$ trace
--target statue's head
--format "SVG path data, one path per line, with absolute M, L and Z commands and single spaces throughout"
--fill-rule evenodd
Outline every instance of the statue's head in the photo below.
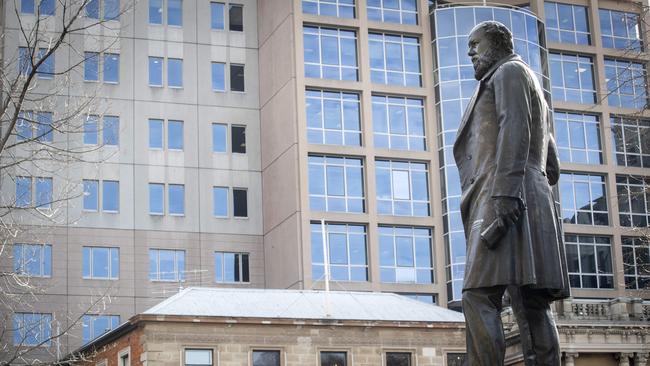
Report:
M 475 26 L 470 33 L 468 41 L 468 55 L 471 59 L 474 67 L 476 80 L 480 80 L 490 68 L 493 65 L 502 58 L 513 54 L 513 43 L 512 34 L 504 24 L 494 21 L 484 21 Z

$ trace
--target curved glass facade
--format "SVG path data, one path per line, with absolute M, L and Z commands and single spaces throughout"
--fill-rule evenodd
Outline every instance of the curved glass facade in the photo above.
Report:
M 486 20 L 495 20 L 504 24 L 513 32 L 515 51 L 534 70 L 546 92 L 547 100 L 550 100 L 547 61 L 542 22 L 527 11 L 507 8 L 479 6 L 438 7 L 431 12 L 432 42 L 434 65 L 434 78 L 436 98 L 436 111 L 438 124 L 439 154 L 443 203 L 443 218 L 447 273 L 447 285 L 448 301 L 451 307 L 461 299 L 466 254 L 464 233 L 459 209 L 461 192 L 459 177 L 452 153 L 453 145 L 462 115 L 477 85 L 471 60 L 467 55 L 467 44 L 470 31 L 477 24 Z

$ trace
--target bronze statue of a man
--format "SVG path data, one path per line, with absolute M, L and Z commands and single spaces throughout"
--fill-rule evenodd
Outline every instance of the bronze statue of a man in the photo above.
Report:
M 466 321 L 468 365 L 496 366 L 504 364 L 505 343 L 500 314 L 503 294 L 508 289 L 519 326 L 526 365 L 561 365 L 557 331 L 550 311 L 550 302 L 568 296 L 569 287 L 561 230 L 551 186 L 557 183 L 559 176 L 559 159 L 550 128 L 550 111 L 539 83 L 534 73 L 513 51 L 512 33 L 502 24 L 492 20 L 478 24 L 472 31 L 468 41 L 468 55 L 472 61 L 479 84 L 464 114 L 453 149 L 462 187 L 461 210 L 467 244 L 467 254 L 462 301 Z

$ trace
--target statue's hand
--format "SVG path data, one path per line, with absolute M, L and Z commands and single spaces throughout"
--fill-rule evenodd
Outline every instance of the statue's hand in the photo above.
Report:
M 499 222 L 499 227 L 506 227 L 515 225 L 519 219 L 522 211 L 522 204 L 518 198 L 510 197 L 494 197 L 493 199 L 494 209 L 496 214 L 496 218 Z

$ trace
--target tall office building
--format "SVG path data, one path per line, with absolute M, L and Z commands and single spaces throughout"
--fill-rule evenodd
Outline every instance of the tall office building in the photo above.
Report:
M 70 350 L 188 285 L 308 289 L 325 289 L 326 262 L 332 290 L 391 291 L 459 310 L 466 252 L 459 210 L 460 188 L 451 150 L 462 113 L 477 83 L 466 50 L 468 32 L 480 21 L 495 19 L 513 31 L 516 52 L 534 69 L 554 108 L 555 132 L 563 168 L 559 189 L 573 299 L 557 305 L 558 318 L 571 322 L 607 321 L 616 330 L 600 351 L 623 361 L 650 351 L 634 342 L 622 357 L 615 339 L 626 326 L 636 332 L 649 312 L 650 267 L 650 246 L 641 234 L 650 219 L 650 122 L 644 118 L 647 99 L 644 5 L 635 1 L 580 0 L 470 3 L 417 0 L 254 0 L 221 1 L 142 0 L 122 15 L 116 9 L 132 6 L 128 0 L 94 0 L 85 17 L 110 19 L 104 29 L 79 31 L 50 61 L 54 71 L 79 62 L 79 69 L 69 76 L 79 86 L 58 94 L 68 101 L 98 89 L 97 111 L 83 116 L 84 132 L 67 139 L 98 148 L 95 156 L 102 164 L 74 163 L 53 174 L 13 172 L 16 181 L 4 179 L 1 193 L 15 197 L 41 190 L 55 198 L 62 182 L 75 182 L 83 194 L 59 204 L 67 219 L 62 225 L 35 228 L 29 238 L 16 238 L 12 258 L 4 256 L 2 266 L 33 276 L 44 288 L 43 301 L 18 311 L 17 322 L 56 318 L 62 324 L 84 312 L 91 301 L 109 290 L 111 300 L 101 312 L 93 308 L 63 340 Z M 3 3 L 4 61 L 21 57 L 18 17 L 26 24 L 33 23 L 40 2 L 48 22 L 62 16 L 54 0 L 25 0 Z M 61 104 L 35 113 L 61 113 Z M 60 77 L 38 79 L 43 87 Z M 37 257 L 41 266 L 28 266 Z

